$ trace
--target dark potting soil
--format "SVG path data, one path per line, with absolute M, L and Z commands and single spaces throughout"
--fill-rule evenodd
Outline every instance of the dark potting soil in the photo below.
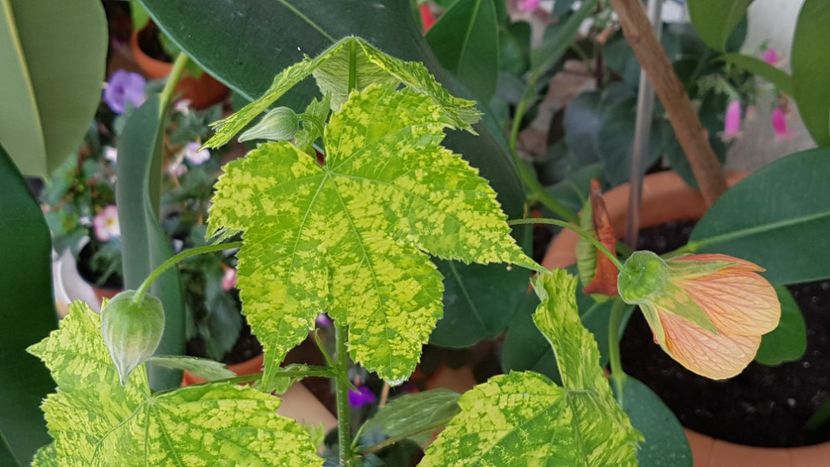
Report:
M 684 426 L 719 439 L 747 445 L 775 447 L 790 447 L 819 443 L 830 439 L 830 422 L 812 432 L 804 428 L 807 421 L 825 400 L 830 400 L 830 280 L 796 285 L 788 288 L 800 306 L 807 325 L 807 350 L 802 360 L 770 368 L 753 362 L 739 375 L 726 381 L 713 381 L 699 376 L 687 370 L 673 360 L 654 343 L 651 331 L 640 313 L 633 314 L 621 342 L 622 365 L 627 373 L 643 382 L 659 395 Z M 650 249 L 661 254 L 677 248 L 685 243 L 694 225 L 692 221 L 681 221 L 643 230 L 640 234 L 639 249 Z

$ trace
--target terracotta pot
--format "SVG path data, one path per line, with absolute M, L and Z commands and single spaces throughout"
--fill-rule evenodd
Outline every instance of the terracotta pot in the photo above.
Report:
M 191 106 L 197 109 L 203 109 L 220 102 L 228 95 L 229 89 L 205 72 L 197 78 L 186 76 L 180 80 L 177 89 L 183 96 L 191 102 Z M 161 79 L 169 75 L 172 69 L 172 63 L 158 60 L 146 54 L 139 45 L 138 32 L 133 32 L 130 41 L 130 47 L 134 60 L 145 76 L 151 79 Z
M 766 448 L 747 446 L 720 440 L 686 429 L 695 467 L 733 467 L 737 466 L 770 467 L 816 467 L 830 465 L 830 442 L 811 446 L 791 448 Z M 702 217 L 706 208 L 699 191 L 690 187 L 674 172 L 661 172 L 644 177 L 640 229 L 652 227 L 675 220 L 696 220 Z M 570 266 L 576 262 L 575 248 L 579 237 L 570 230 L 563 230 L 551 243 L 541 264 L 549 268 Z M 617 237 L 622 239 L 625 235 L 629 190 L 629 185 L 625 184 L 608 191 L 603 196 Z M 727 173 L 727 183 L 732 186 L 746 176 L 745 172 Z
M 336 428 L 337 420 L 319 400 L 301 383 L 295 383 L 280 398 L 282 402 L 278 410 L 278 414 L 294 419 L 302 424 L 315 425 L 322 424 L 326 431 Z M 237 364 L 229 365 L 229 369 L 240 376 L 254 374 L 262 371 L 263 363 L 263 355 L 261 354 L 251 359 Z M 195 376 L 184 370 L 182 381 L 182 386 L 205 383 L 206 380 Z

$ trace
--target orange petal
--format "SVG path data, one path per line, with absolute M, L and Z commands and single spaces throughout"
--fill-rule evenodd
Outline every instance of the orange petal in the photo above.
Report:
M 691 371 L 705 377 L 712 379 L 724 379 L 732 377 L 738 374 L 754 359 L 761 341 L 760 336 L 735 336 L 724 334 L 715 335 L 681 318 L 673 316 L 669 313 L 659 312 L 659 316 L 665 335 L 666 342 L 663 348 L 672 358 Z
M 597 179 L 592 179 L 590 198 L 594 229 L 597 239 L 608 249 L 611 254 L 616 255 L 616 236 L 603 198 L 600 184 Z M 602 294 L 612 296 L 617 295 L 617 287 L 618 269 L 605 254 L 595 250 L 595 275 L 592 281 L 582 290 L 587 294 Z
M 737 271 L 731 267 L 708 275 L 680 279 L 675 282 L 689 294 L 692 298 L 706 313 L 717 329 L 722 333 L 746 336 L 758 336 L 769 332 L 777 327 L 781 315 L 780 303 L 774 288 L 761 276 L 753 272 Z
M 713 262 L 721 262 L 732 263 L 724 269 L 732 271 L 763 272 L 765 269 L 752 262 L 735 257 L 723 254 L 694 254 L 677 257 L 670 260 L 672 262 Z

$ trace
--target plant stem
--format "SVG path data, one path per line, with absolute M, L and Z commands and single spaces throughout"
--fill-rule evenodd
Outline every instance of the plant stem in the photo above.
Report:
M 336 374 L 336 402 L 338 426 L 338 437 L 339 459 L 341 467 L 348 467 L 352 466 L 351 417 L 350 408 L 348 402 L 349 380 L 348 376 L 349 364 L 349 360 L 347 349 L 348 330 L 347 326 L 340 326 L 334 322 L 336 346 L 335 354 L 336 364 L 335 368 Z
M 617 257 L 613 254 L 592 234 L 573 223 L 557 219 L 543 218 L 527 218 L 523 219 L 517 219 L 508 221 L 509 225 L 541 224 L 554 225 L 571 230 L 590 242 L 614 264 L 618 270 L 622 269 L 623 265 Z
M 168 259 L 161 264 L 154 270 L 150 274 L 143 282 L 133 297 L 133 303 L 140 303 L 149 288 L 156 279 L 168 269 L 180 262 L 188 258 L 199 255 L 212 252 L 238 248 L 242 247 L 242 241 L 231 242 L 208 245 L 192 248 L 181 252 Z
M 620 328 L 625 308 L 625 303 L 618 298 L 612 306 L 609 322 L 608 340 L 609 350 L 609 361 L 611 373 L 611 377 L 615 387 L 618 402 L 622 407 L 623 401 L 624 382 L 627 376 L 622 367 L 619 345 L 620 333 Z
M 324 343 L 321 340 L 319 334 L 317 330 L 313 334 L 313 338 L 316 344 L 324 359 L 329 367 L 335 367 L 335 363 L 333 359 L 328 351 L 325 347 Z
M 678 141 L 688 160 L 707 206 L 711 206 L 727 188 L 726 182 L 719 162 L 709 142 L 706 131 L 702 125 L 682 83 L 675 72 L 646 15 L 640 0 L 609 0 L 618 16 L 624 35 L 652 85 L 668 116 Z
M 159 97 L 160 116 L 164 116 L 173 94 L 188 60 L 188 56 L 184 52 L 180 52 L 174 62 L 170 73 L 167 78 L 165 85 Z

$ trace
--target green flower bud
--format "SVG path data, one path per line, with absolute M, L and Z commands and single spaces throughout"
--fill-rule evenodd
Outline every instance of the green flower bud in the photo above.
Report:
M 621 298 L 628 304 L 640 304 L 649 302 L 651 297 L 666 290 L 669 280 L 669 268 L 664 260 L 651 251 L 635 251 L 626 261 L 618 276 L 618 291 Z
M 239 141 L 242 142 L 250 140 L 261 139 L 276 141 L 287 141 L 293 139 L 295 134 L 299 128 L 299 118 L 293 110 L 287 107 L 279 107 L 270 111 L 255 125 L 246 131 L 239 137 Z
M 138 302 L 134 301 L 136 291 L 128 290 L 120 293 L 108 302 L 101 311 L 102 319 L 102 332 L 103 338 L 119 374 L 121 384 L 125 385 L 130 372 L 154 354 L 160 342 L 164 327 L 164 314 L 161 302 L 155 297 L 146 295 Z

